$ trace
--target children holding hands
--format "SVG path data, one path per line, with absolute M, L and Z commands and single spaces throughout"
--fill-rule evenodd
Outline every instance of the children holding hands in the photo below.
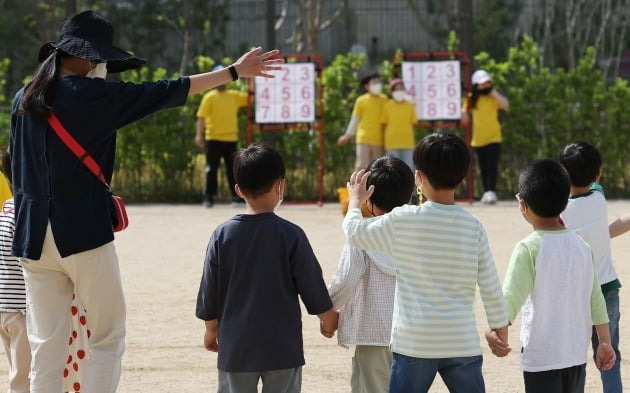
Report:
M 338 315 L 333 310 L 320 266 L 302 229 L 274 214 L 274 210 L 282 202 L 285 183 L 285 167 L 281 155 L 269 146 L 253 145 L 237 153 L 234 164 L 237 194 L 246 201 L 245 212 L 234 217 L 217 228 L 212 235 L 207 250 L 197 303 L 196 315 L 207 324 L 203 347 L 218 354 L 219 393 L 256 391 L 259 379 L 263 380 L 263 391 L 295 393 L 301 390 L 301 367 L 305 363 L 303 351 L 301 313 L 298 294 L 309 313 L 320 317 L 322 334 L 331 338 L 336 329 Z
M 310 314 L 319 315 L 322 335 L 332 338 L 339 322 L 339 345 L 355 345 L 351 383 L 352 393 L 427 392 L 438 372 L 451 393 L 485 393 L 480 346 L 473 307 L 478 286 L 488 320 L 487 341 L 493 353 L 501 358 L 509 353 L 508 326 L 522 309 L 520 357 L 526 392 L 577 393 L 584 387 L 586 356 L 593 324 L 595 362 L 603 374 L 616 367 L 618 334 L 608 323 L 611 311 L 602 292 L 614 268 L 597 263 L 601 251 L 567 228 L 575 224 L 571 206 L 563 213 L 570 195 L 577 197 L 573 173 L 554 160 L 537 160 L 526 167 L 519 178 L 518 209 L 535 230 L 514 247 L 502 291 L 485 230 L 479 220 L 455 203 L 455 189 L 468 173 L 470 161 L 469 149 L 459 137 L 444 132 L 425 136 L 413 150 L 415 176 L 403 161 L 390 155 L 373 161 L 367 169 L 353 173 L 347 185 L 350 205 L 342 226 L 346 240 L 337 272 L 327 292 L 319 264 L 302 229 L 274 215 L 274 209 L 283 201 L 285 169 L 281 154 L 267 146 L 255 145 L 240 151 L 235 158 L 236 193 L 246 201 L 246 211 L 218 227 L 210 238 L 197 303 L 197 316 L 206 322 L 204 348 L 218 353 L 219 393 L 255 391 L 261 378 L 265 392 L 300 392 L 304 359 L 298 294 Z M 415 184 L 427 201 L 418 206 L 408 204 Z M 373 218 L 363 219 L 360 207 L 365 201 Z M 622 219 L 609 229 L 623 232 L 625 224 Z M 608 231 L 604 215 L 600 229 Z
M 524 169 L 520 177 L 517 197 L 522 215 L 532 225 L 534 232 L 518 243 L 514 248 L 504 282 L 503 289 L 509 319 L 512 323 L 522 306 L 521 345 L 520 352 L 526 392 L 572 393 L 579 392 L 585 377 L 585 366 L 592 325 L 594 325 L 599 344 L 596 351 L 595 360 L 599 370 L 610 370 L 615 363 L 615 353 L 612 347 L 605 302 L 599 284 L 598 273 L 591 249 L 576 232 L 568 230 L 559 218 L 566 206 L 570 190 L 569 176 L 560 163 L 552 160 L 536 160 Z M 485 335 L 495 355 L 504 356 L 509 352 L 508 342 L 490 330 Z
M 392 356 L 389 346 L 390 342 L 396 280 L 394 263 L 391 256 L 379 252 L 362 250 L 345 241 L 338 268 L 329 286 L 329 290 L 334 309 L 340 311 L 338 341 L 341 346 L 355 345 L 355 352 L 352 362 L 351 393 L 388 393 Z M 414 175 L 405 162 L 395 157 L 385 156 L 372 162 L 368 168 L 370 174 L 366 184 L 375 187 L 374 192 L 366 202 L 368 211 L 374 216 L 380 216 L 389 212 L 393 209 L 408 203 L 414 188 Z
M 389 388 L 389 392 L 427 392 L 438 372 L 451 392 L 485 392 L 485 387 L 481 371 L 482 359 L 473 309 L 477 285 L 480 290 L 490 328 L 495 329 L 502 341 L 507 342 L 507 316 L 499 281 L 484 228 L 477 218 L 455 204 L 454 190 L 467 174 L 470 160 L 468 149 L 459 137 L 445 133 L 427 135 L 416 147 L 413 156 L 416 172 L 414 180 L 429 201 L 419 206 L 405 205 L 379 217 L 363 220 L 360 209 L 361 204 L 373 195 L 376 186 L 365 187 L 371 174 L 363 170 L 353 173 L 347 185 L 350 197 L 348 212 L 343 223 L 343 229 L 349 243 L 368 251 L 379 251 L 393 256 L 397 282 L 391 338 L 393 360 Z

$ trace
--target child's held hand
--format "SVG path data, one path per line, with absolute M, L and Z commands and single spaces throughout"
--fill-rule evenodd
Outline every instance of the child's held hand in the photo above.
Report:
M 219 350 L 218 343 L 217 320 L 216 319 L 212 321 L 206 321 L 206 328 L 204 338 L 204 348 L 209 351 L 216 352 Z
M 322 314 L 319 314 L 320 322 L 320 331 L 323 336 L 327 338 L 332 338 L 336 330 L 337 330 L 339 313 L 332 310 L 332 309 Z
M 597 351 L 595 359 L 597 368 L 603 371 L 610 370 L 614 366 L 616 359 L 616 355 L 612 347 L 609 343 L 604 342 L 600 342 Z
M 351 176 L 349 182 L 347 183 L 347 187 L 349 195 L 349 209 L 355 208 L 359 208 L 363 202 L 367 201 L 374 191 L 374 185 L 372 185 L 368 188 L 366 188 L 367 181 L 370 175 L 370 172 L 363 170 L 359 170 L 358 172 L 354 172 Z
M 491 350 L 494 355 L 498 357 L 504 357 L 508 355 L 511 351 L 508 342 L 508 327 L 506 326 L 501 328 L 495 329 L 487 329 L 485 335 L 486 339 Z

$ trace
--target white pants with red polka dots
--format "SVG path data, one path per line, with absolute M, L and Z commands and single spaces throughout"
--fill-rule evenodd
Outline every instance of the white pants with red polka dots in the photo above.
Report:
M 118 262 L 113 242 L 94 249 L 62 258 L 58 251 L 49 225 L 47 230 L 40 261 L 21 259 L 27 291 L 27 330 L 32 353 L 31 374 L 31 393 L 63 393 L 63 377 L 68 358 L 68 338 L 71 333 L 71 321 L 69 314 L 74 291 L 88 313 L 88 325 L 90 332 L 89 351 L 81 365 L 82 376 L 81 393 L 114 393 L 117 388 L 121 371 L 121 360 L 125 347 L 125 305 Z

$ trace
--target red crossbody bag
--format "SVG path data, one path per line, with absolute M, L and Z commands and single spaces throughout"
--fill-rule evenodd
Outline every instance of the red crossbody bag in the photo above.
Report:
M 53 112 L 51 112 L 47 120 L 49 124 L 53 129 L 57 135 L 69 149 L 86 167 L 92 173 L 105 185 L 107 191 L 111 193 L 110 188 L 106 181 L 99 165 L 89 154 L 68 132 Z M 113 231 L 117 232 L 128 228 L 129 222 L 124 201 L 121 197 L 111 194 L 112 204 L 112 211 Z

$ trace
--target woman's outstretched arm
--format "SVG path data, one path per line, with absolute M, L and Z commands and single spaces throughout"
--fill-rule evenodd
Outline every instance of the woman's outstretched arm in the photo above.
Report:
M 285 61 L 282 59 L 272 59 L 273 56 L 279 54 L 279 50 L 274 50 L 261 54 L 262 47 L 257 47 L 244 54 L 233 64 L 239 77 L 244 77 L 248 78 L 258 76 L 262 76 L 270 78 L 274 77 L 271 71 L 280 70 L 280 65 Z M 232 76 L 228 67 L 220 70 L 190 76 L 190 84 L 189 95 L 197 94 L 232 81 Z

